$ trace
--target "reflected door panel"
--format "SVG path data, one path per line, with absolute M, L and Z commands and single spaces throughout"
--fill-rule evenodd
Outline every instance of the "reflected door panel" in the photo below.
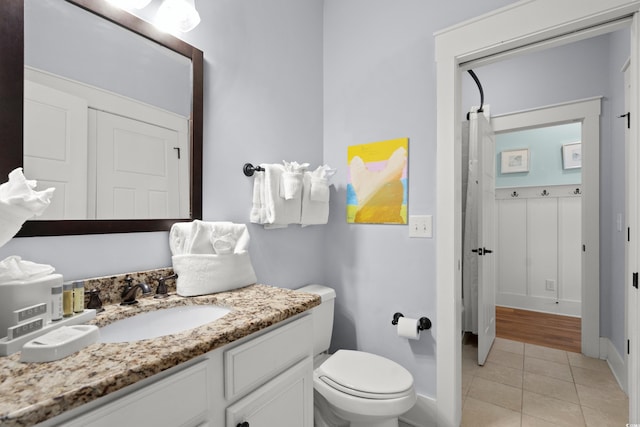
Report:
M 177 218 L 180 212 L 179 173 L 179 164 L 178 151 L 173 147 L 178 147 L 178 132 L 158 126 L 104 112 L 97 112 L 96 144 L 98 163 L 96 168 L 97 177 L 96 209 L 98 218 L 118 219 L 123 218 Z
M 87 103 L 84 99 L 29 81 L 25 81 L 24 92 L 24 172 L 28 179 L 38 180 L 38 190 L 52 187 L 56 188 L 51 204 L 39 219 L 86 219 L 87 212 Z

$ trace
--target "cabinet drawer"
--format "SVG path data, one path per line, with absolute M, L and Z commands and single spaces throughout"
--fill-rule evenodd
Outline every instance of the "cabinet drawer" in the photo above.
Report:
M 80 416 L 64 426 L 101 427 L 144 425 L 169 426 L 184 426 L 195 425 L 205 417 L 208 409 L 207 362 L 204 361 L 120 398 L 99 408 Z
M 224 357 L 225 397 L 230 400 L 259 386 L 302 359 L 311 355 L 313 342 L 311 316 L 306 316 L 255 339 L 225 352 Z

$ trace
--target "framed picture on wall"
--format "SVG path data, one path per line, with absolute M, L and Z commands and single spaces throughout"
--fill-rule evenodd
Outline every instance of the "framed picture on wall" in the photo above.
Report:
M 562 147 L 562 151 L 563 169 L 572 169 L 581 168 L 581 142 L 575 142 L 577 143 L 564 144 Z
M 503 174 L 525 172 L 529 172 L 529 149 L 519 149 L 517 150 L 506 150 L 501 152 L 501 173 Z

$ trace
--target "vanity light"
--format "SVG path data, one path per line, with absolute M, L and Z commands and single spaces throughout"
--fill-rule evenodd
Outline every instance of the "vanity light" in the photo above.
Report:
M 200 23 L 200 16 L 195 7 L 194 0 L 164 0 L 157 13 L 156 20 L 156 25 L 161 29 L 168 32 L 176 32 L 174 31 L 186 32 L 190 31 Z
M 152 0 L 107 0 L 108 2 L 117 7 L 124 9 L 131 9 L 133 8 L 138 9 L 142 9 L 146 7 Z

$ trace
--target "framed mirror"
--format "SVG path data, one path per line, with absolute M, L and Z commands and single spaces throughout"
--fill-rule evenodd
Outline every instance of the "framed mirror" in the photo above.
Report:
M 84 213 L 52 219 L 27 221 L 17 236 L 39 236 L 156 231 L 167 231 L 174 222 L 202 218 L 202 170 L 203 52 L 172 36 L 158 30 L 150 24 L 101 0 L 48 0 L 49 4 L 67 7 L 61 16 L 52 18 L 45 15 L 40 22 L 31 22 L 33 11 L 25 12 L 25 7 L 31 7 L 32 0 L 3 0 L 0 4 L 0 51 L 4 59 L 0 63 L 0 176 L 5 176 L 16 167 L 24 166 L 26 176 L 30 179 L 28 167 L 33 146 L 26 143 L 30 138 L 43 141 L 48 149 L 51 133 L 45 126 L 33 121 L 30 106 L 33 79 L 48 86 L 51 81 L 59 80 L 63 87 L 80 87 L 102 93 L 129 104 L 129 109 L 136 120 L 146 127 L 155 119 L 157 128 L 165 128 L 167 114 L 183 118 L 183 145 L 169 143 L 168 150 L 182 159 L 180 175 L 172 175 L 166 180 L 170 183 L 182 182 L 181 208 L 162 215 L 152 214 L 145 216 L 133 211 L 126 205 L 127 197 L 117 197 L 118 209 L 109 206 L 100 210 L 94 193 L 80 203 L 89 206 L 87 217 Z M 56 65 L 66 65 L 69 70 L 90 69 L 88 73 L 93 79 L 104 69 L 104 74 L 113 76 L 119 72 L 124 74 L 111 79 L 118 84 L 129 78 L 138 80 L 129 87 L 138 88 L 173 66 L 162 63 L 165 59 L 173 60 L 186 76 L 167 76 L 164 81 L 182 81 L 181 86 L 172 92 L 164 82 L 154 89 L 151 85 L 140 90 L 142 97 L 91 81 L 76 82 L 79 77 L 67 75 L 60 78 L 57 70 L 40 70 L 41 66 L 33 57 L 30 42 L 41 35 L 32 31 L 35 27 L 45 37 L 52 38 L 53 29 L 46 27 L 64 20 L 69 15 L 74 15 L 73 21 L 95 20 L 75 31 L 94 36 L 105 31 L 121 31 L 134 38 L 124 42 L 127 46 L 138 46 L 136 50 L 129 51 L 124 65 L 117 65 L 109 70 L 109 63 L 93 68 L 71 64 L 78 59 L 59 60 Z M 136 144 L 126 137 L 112 146 L 106 151 L 128 150 L 123 157 L 130 165 L 141 165 L 152 174 L 157 172 L 152 168 L 161 163 L 164 167 L 166 155 L 148 156 L 149 138 Z M 101 166 L 109 163 L 98 156 L 89 136 L 87 155 L 81 149 L 68 151 L 82 153 L 77 157 L 89 157 L 89 167 L 84 166 L 85 187 L 96 188 L 96 181 L 103 181 Z M 125 49 L 107 47 L 85 47 L 81 44 L 70 49 L 78 57 L 92 63 L 109 50 L 120 51 Z M 111 107 L 111 98 L 107 98 L 108 107 L 89 107 L 89 126 L 94 126 L 98 117 Z M 159 118 L 151 119 L 138 111 L 147 107 L 160 112 Z M 58 46 L 71 43 L 62 40 L 40 49 L 46 52 L 55 51 Z M 180 203 L 156 197 L 156 205 L 172 207 Z M 178 107 L 150 99 L 155 96 L 173 101 L 178 99 Z M 119 119 L 127 114 L 118 111 L 107 111 L 108 115 Z M 91 105 L 95 96 L 81 92 L 80 97 L 91 99 Z M 145 63 L 155 64 L 151 69 L 141 71 Z M 55 64 L 61 54 L 55 53 L 50 61 Z M 99 133 L 90 127 L 87 135 Z M 108 39 L 119 38 L 108 32 Z M 157 60 L 150 57 L 155 53 Z M 111 188 L 106 193 L 114 193 Z

